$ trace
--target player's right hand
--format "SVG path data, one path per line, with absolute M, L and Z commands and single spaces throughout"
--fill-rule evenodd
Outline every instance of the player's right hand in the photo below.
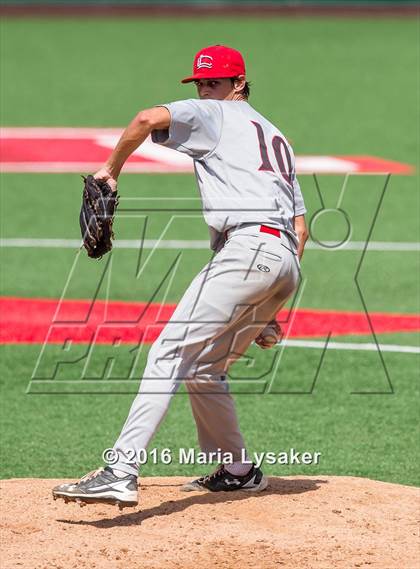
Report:
M 105 182 L 107 182 L 113 192 L 117 191 L 117 179 L 113 178 L 109 171 L 108 172 L 107 168 L 103 167 L 94 174 L 93 177 L 98 180 Z

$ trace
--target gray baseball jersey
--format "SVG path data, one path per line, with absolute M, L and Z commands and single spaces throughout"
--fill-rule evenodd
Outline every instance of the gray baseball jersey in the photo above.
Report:
M 201 197 L 204 216 L 210 228 L 221 233 L 228 229 L 243 223 L 263 223 L 288 232 L 297 245 L 297 238 L 293 228 L 293 218 L 306 212 L 301 190 L 296 176 L 294 154 L 284 135 L 245 101 L 206 100 L 191 99 L 162 105 L 168 109 L 171 115 L 171 124 L 168 130 L 157 130 L 152 133 L 152 141 L 187 154 L 193 158 L 195 171 Z

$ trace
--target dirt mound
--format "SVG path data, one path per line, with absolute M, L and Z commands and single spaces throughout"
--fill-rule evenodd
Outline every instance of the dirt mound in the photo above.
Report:
M 245 492 L 212 494 L 195 492 L 186 494 L 179 489 L 185 478 L 145 478 L 141 480 L 141 506 L 120 511 L 115 506 L 89 505 L 82 509 L 77 505 L 52 500 L 51 489 L 59 480 L 20 479 L 6 480 L 0 483 L 2 494 L 1 515 L 2 569 L 124 569 L 152 569 L 240 568 L 349 569 L 353 567 L 387 569 L 415 569 L 420 563 L 418 535 L 419 489 L 364 479 L 344 477 L 302 477 L 270 478 L 270 486 L 264 493 L 254 495 Z

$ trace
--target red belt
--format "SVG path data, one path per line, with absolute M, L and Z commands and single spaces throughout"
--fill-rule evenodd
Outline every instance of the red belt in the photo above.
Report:
M 273 228 L 265 225 L 261 225 L 260 228 L 260 232 L 267 233 L 274 235 L 279 238 L 281 237 L 281 234 L 279 229 Z
M 281 233 L 280 230 L 269 226 L 264 225 L 260 225 L 259 232 L 267 233 L 275 236 L 279 238 L 281 237 Z M 226 241 L 228 238 L 228 234 L 230 230 L 226 230 L 224 233 L 225 239 Z M 235 229 L 235 227 L 234 227 L 230 229 Z

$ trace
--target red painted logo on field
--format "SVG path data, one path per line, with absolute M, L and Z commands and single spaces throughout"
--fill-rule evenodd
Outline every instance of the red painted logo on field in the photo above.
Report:
M 112 344 L 117 337 L 123 343 L 151 343 L 156 339 L 176 308 L 175 304 L 154 304 L 113 301 L 114 302 L 96 301 L 92 304 L 90 300 L 65 300 L 60 303 L 57 299 L 40 299 L 0 297 L 0 343 L 46 343 L 62 344 L 69 339 L 75 343 Z M 299 309 L 294 312 L 294 318 L 287 321 L 288 311 L 282 311 L 277 315 L 287 338 L 325 338 L 329 333 L 333 336 L 354 335 L 370 335 L 371 331 L 366 314 L 362 312 L 341 312 L 325 310 Z M 377 334 L 385 333 L 412 332 L 420 330 L 420 315 L 376 313 L 370 313 L 369 317 L 374 329 Z
M 2 128 L 0 132 L 0 171 L 5 172 L 75 172 L 79 173 L 95 171 L 101 167 L 116 144 L 123 129 L 79 128 Z M 328 173 L 377 173 L 410 174 L 414 172 L 414 168 L 406 164 L 369 156 L 296 156 L 296 168 L 298 174 Z M 129 158 L 124 167 L 124 172 L 160 172 L 164 173 L 193 171 L 193 162 L 189 156 L 154 143 L 148 138 Z

